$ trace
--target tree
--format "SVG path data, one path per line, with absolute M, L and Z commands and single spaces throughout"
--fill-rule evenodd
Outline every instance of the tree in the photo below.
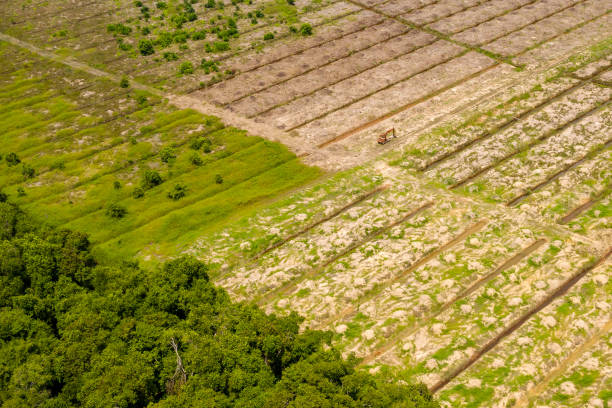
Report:
M 172 190 L 168 192 L 167 197 L 175 201 L 179 200 L 185 196 L 187 191 L 187 187 L 183 184 L 177 183 Z
M 127 209 L 121 205 L 116 203 L 111 203 L 107 208 L 106 213 L 108 217 L 119 219 L 124 217 L 127 213 Z
M 161 184 L 163 181 L 162 177 L 160 176 L 158 172 L 153 170 L 147 169 L 144 173 L 142 178 L 141 185 L 144 190 L 149 189 Z
M 152 55 L 155 52 L 153 44 L 150 40 L 142 39 L 144 40 L 140 40 L 138 46 L 140 53 L 144 56 Z
M 17 154 L 13 152 L 6 154 L 5 161 L 6 161 L 8 166 L 10 167 L 18 165 L 21 161 Z

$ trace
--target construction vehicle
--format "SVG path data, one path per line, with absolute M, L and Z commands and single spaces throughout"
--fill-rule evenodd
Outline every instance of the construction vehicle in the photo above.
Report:
M 389 142 L 393 138 L 397 138 L 395 131 L 395 128 L 391 128 L 378 137 L 378 144 L 383 145 Z

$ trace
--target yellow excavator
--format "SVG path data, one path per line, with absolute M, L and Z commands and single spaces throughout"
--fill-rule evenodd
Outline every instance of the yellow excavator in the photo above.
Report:
M 387 143 L 392 139 L 397 138 L 395 131 L 395 128 L 391 128 L 378 137 L 378 144 L 383 145 Z

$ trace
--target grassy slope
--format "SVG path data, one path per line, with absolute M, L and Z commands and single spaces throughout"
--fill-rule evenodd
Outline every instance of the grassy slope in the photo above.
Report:
M 85 75 L 41 60 L 34 64 L 0 76 L 0 127 L 3 137 L 0 153 L 4 158 L 10 152 L 16 152 L 23 163 L 10 167 L 4 159 L 0 163 L 0 184 L 5 192 L 34 216 L 50 223 L 88 232 L 99 254 L 112 257 L 136 255 L 142 247 L 155 242 L 161 256 L 170 256 L 176 253 L 178 237 L 185 244 L 191 236 L 220 229 L 229 219 L 251 211 L 266 200 L 316 178 L 321 171 L 304 165 L 282 145 L 251 136 L 238 129 L 224 127 L 217 119 L 189 110 L 179 110 L 148 94 L 146 103 L 138 103 L 136 93 L 110 82 L 84 76 L 87 82 L 74 84 Z M 143 198 L 134 198 L 133 191 L 139 186 L 145 169 L 154 169 L 163 177 L 164 183 L 147 191 Z M 109 203 L 118 203 L 127 209 L 127 215 L 120 220 L 105 215 Z M 187 196 L 175 202 L 167 194 L 177 183 L 187 187 Z M 190 148 L 192 140 L 203 137 L 210 141 L 210 152 Z M 166 163 L 161 160 L 159 152 L 170 147 L 176 157 Z M 22 174 L 24 163 L 36 170 L 36 177 L 26 180 Z M 17 50 L 4 44 L 0 49 L 3 58 L 10 58 Z M 193 155 L 200 156 L 201 164 L 193 164 Z M 222 184 L 215 181 L 217 174 L 223 176 Z

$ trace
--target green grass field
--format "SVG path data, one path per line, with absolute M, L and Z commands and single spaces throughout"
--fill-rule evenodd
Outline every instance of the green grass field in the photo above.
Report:
M 253 210 L 261 203 L 319 176 L 320 170 L 304 165 L 281 144 L 269 142 L 238 129 L 224 126 L 217 118 L 203 115 L 193 110 L 178 110 L 158 97 L 127 88 L 30 56 L 34 61 L 3 74 L 0 80 L 0 131 L 3 135 L 0 181 L 4 192 L 35 217 L 50 224 L 87 232 L 100 256 L 134 256 L 153 241 L 161 259 L 176 254 L 190 237 L 217 230 L 230 219 Z M 155 171 L 161 178 L 161 184 L 141 188 L 145 171 Z M 123 208 L 126 214 L 120 218 L 109 217 L 107 210 L 111 204 Z M 10 58 L 17 50 L 3 43 L 0 50 L 3 58 Z M 178 185 L 185 193 L 181 199 L 172 199 L 167 195 Z

